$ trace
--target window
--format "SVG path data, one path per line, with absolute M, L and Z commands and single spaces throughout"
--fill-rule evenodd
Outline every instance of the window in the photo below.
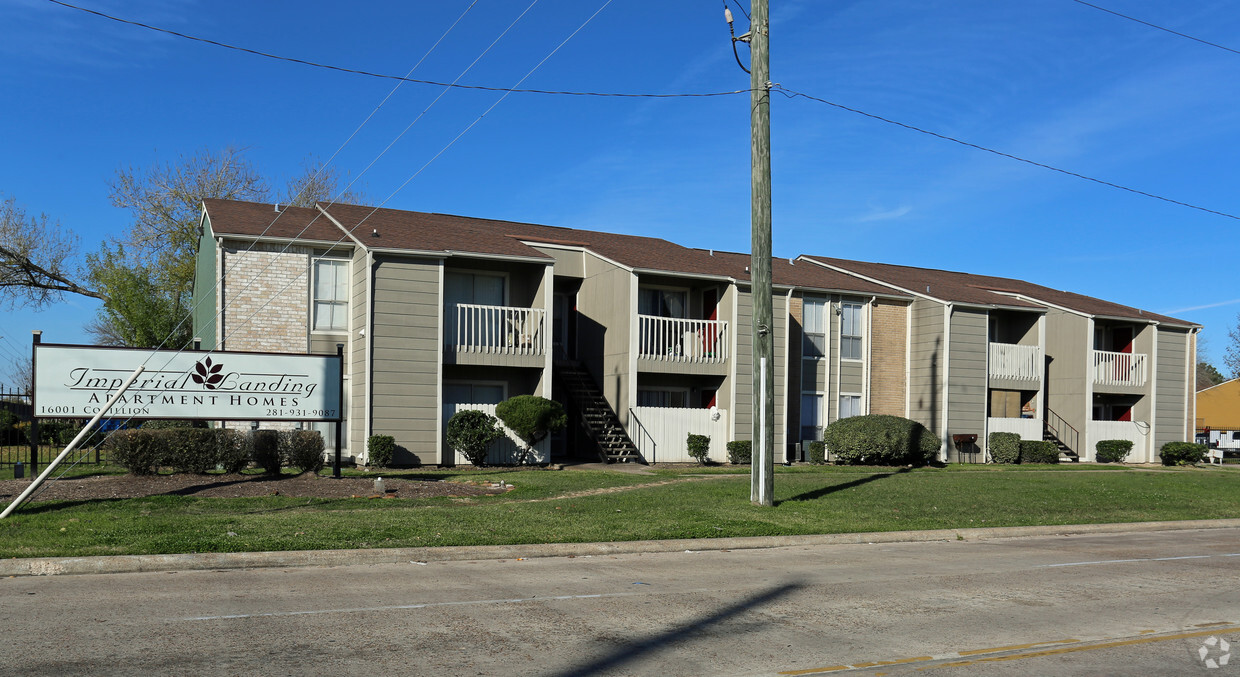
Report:
M 839 412 L 838 419 L 861 415 L 862 414 L 861 405 L 861 395 L 841 395 L 839 403 Z
M 658 317 L 673 318 L 686 318 L 687 292 L 682 290 L 675 290 L 648 288 L 640 288 L 639 293 L 639 314 Z
M 801 405 L 801 440 L 820 440 L 823 420 L 822 412 L 823 394 L 802 394 Z
M 855 303 L 841 303 L 840 348 L 840 359 L 853 360 L 862 360 L 862 315 L 863 305 Z
M 681 389 L 639 389 L 637 394 L 638 406 L 645 407 L 684 408 L 688 407 L 688 391 Z
M 313 330 L 318 331 L 345 331 L 348 325 L 348 261 L 340 259 L 319 259 L 314 262 L 313 307 Z

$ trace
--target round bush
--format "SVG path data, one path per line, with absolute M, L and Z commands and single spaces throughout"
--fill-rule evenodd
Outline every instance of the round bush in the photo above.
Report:
M 105 445 L 110 462 L 122 466 L 135 475 L 155 475 L 160 465 L 163 454 L 163 443 L 150 431 L 133 429 L 116 431 L 108 439 Z
M 282 433 L 280 439 L 281 448 L 280 455 L 288 466 L 296 468 L 303 472 L 318 472 L 324 467 L 324 454 L 325 445 L 320 432 L 311 430 L 295 430 Z
M 1096 454 L 1095 458 L 1097 462 L 1102 463 L 1122 462 L 1131 451 L 1134 443 L 1130 440 L 1101 440 L 1096 443 Z
M 823 441 L 816 440 L 809 442 L 807 450 L 808 461 L 813 465 L 822 465 L 826 463 L 826 447 Z
M 1020 435 L 1016 433 L 996 432 L 988 434 L 988 448 L 993 462 L 999 464 L 1015 464 L 1020 462 Z
M 1169 466 L 1178 465 L 1190 465 L 1200 462 L 1205 456 L 1207 449 L 1206 445 L 1186 442 L 1167 442 L 1160 450 L 1160 457 L 1163 465 Z
M 281 467 L 279 432 L 274 430 L 253 430 L 249 436 L 250 455 L 255 464 L 261 467 L 269 474 L 279 474 Z
M 1060 450 L 1054 442 L 1038 440 L 1021 440 L 1020 445 L 1020 463 L 1025 464 L 1035 463 L 1046 464 L 1055 464 L 1059 463 Z
M 730 441 L 726 445 L 729 462 L 733 464 L 743 464 L 748 465 L 752 463 L 752 445 L 750 441 L 746 440 Z
M 700 464 L 704 464 L 709 460 L 708 458 L 710 443 L 710 437 L 705 435 L 700 435 L 689 433 L 686 440 L 687 448 L 689 456 L 693 458 Z
M 396 445 L 394 437 L 389 435 L 371 435 L 367 442 L 367 465 L 371 467 L 376 467 L 380 468 L 387 467 L 391 464 L 394 454 Z
M 902 417 L 872 414 L 841 419 L 830 424 L 824 430 L 824 443 L 838 464 L 898 465 L 923 465 L 934 459 L 941 446 L 940 438 L 920 423 Z
M 449 447 L 460 452 L 472 465 L 480 467 L 485 464 L 486 458 L 490 445 L 504 435 L 497 418 L 485 412 L 476 410 L 463 410 L 454 414 L 449 420 L 446 430 L 446 440 Z

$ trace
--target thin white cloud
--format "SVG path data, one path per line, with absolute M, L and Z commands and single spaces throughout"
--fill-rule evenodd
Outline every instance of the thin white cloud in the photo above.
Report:
M 1208 304 L 1189 307 L 1166 311 L 1168 315 L 1173 314 L 1190 312 L 1226 306 L 1236 304 L 1240 304 L 1240 298 L 1231 300 Z
M 908 206 L 904 206 L 898 208 L 869 214 L 860 217 L 855 220 L 859 223 L 863 223 L 892 220 L 902 218 L 911 212 L 912 208 Z

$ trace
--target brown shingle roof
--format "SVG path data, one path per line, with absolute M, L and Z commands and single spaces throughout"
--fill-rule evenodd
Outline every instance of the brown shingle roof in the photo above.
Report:
M 1017 307 L 1041 308 L 1043 304 L 1055 305 L 1086 314 L 1145 321 L 1153 321 L 1184 326 L 1196 326 L 1190 322 L 1075 293 L 1062 291 L 1016 279 L 923 268 L 810 256 L 814 260 L 939 299 L 952 302 Z M 1014 298 L 1009 294 L 1017 294 L 1032 300 L 1032 302 Z
M 321 216 L 316 208 L 282 207 L 278 213 L 274 205 L 218 199 L 204 199 L 204 204 L 214 233 L 221 235 L 233 235 L 247 237 L 266 237 L 295 239 L 305 239 L 324 242 L 336 242 L 344 235 L 330 220 Z

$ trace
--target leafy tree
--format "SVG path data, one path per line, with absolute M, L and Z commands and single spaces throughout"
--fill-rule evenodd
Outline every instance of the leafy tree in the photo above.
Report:
M 113 249 L 105 245 L 98 255 L 87 256 L 91 281 L 99 289 L 104 291 L 106 298 L 96 317 L 86 325 L 86 329 L 99 344 L 106 345 L 155 348 L 160 347 L 181 348 L 191 339 L 192 324 L 183 320 L 189 315 L 188 297 L 171 293 L 154 282 L 148 268 L 126 262 L 123 247 L 119 246 Z
M 1197 363 L 1196 374 L 1196 388 L 1198 391 L 1215 386 L 1228 380 L 1211 364 L 1203 360 Z
M 568 421 L 561 403 L 537 396 L 519 395 L 508 399 L 496 406 L 496 416 L 527 445 L 526 454 L 527 458 L 533 455 L 533 447 L 552 432 L 563 429 Z

